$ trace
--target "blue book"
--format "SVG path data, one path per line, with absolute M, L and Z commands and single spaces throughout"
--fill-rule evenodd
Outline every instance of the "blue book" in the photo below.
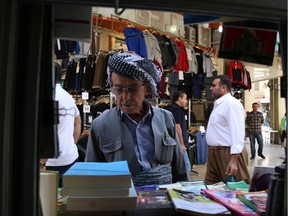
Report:
M 75 163 L 71 168 L 64 173 L 63 178 L 63 187 L 66 188 L 97 188 L 107 189 L 112 188 L 131 188 L 131 174 L 128 166 L 127 161 L 118 161 L 116 162 L 79 162 Z

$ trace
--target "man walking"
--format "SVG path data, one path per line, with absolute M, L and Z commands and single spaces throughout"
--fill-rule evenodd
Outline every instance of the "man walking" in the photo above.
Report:
M 250 178 L 248 168 L 248 154 L 244 145 L 245 123 L 245 114 L 243 106 L 240 101 L 231 95 L 231 85 L 230 78 L 225 75 L 220 75 L 215 77 L 210 88 L 213 96 L 215 98 L 214 107 L 209 119 L 206 134 L 206 139 L 208 146 L 208 156 L 207 169 L 205 179 L 206 184 L 213 184 L 221 181 L 225 182 L 227 176 L 234 176 L 237 182 L 243 180 L 250 184 Z
M 252 108 L 253 110 L 247 114 L 246 121 L 247 126 L 248 124 L 249 136 L 251 152 L 251 160 L 255 159 L 255 152 L 256 154 L 255 145 L 255 139 L 257 139 L 258 147 L 258 156 L 259 156 L 263 159 L 265 159 L 265 156 L 263 154 L 263 139 L 261 131 L 261 126 L 264 122 L 264 118 L 262 113 L 258 111 L 259 106 L 256 102 L 252 104 Z

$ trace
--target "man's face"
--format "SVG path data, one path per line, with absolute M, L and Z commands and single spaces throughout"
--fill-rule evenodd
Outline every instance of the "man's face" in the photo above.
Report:
M 124 77 L 122 77 L 114 73 L 112 73 L 111 77 L 112 85 L 113 83 L 112 90 L 116 97 L 116 103 L 119 108 L 125 113 L 130 114 L 142 113 L 143 109 L 143 102 L 145 98 L 145 97 L 148 93 L 147 87 L 145 86 L 143 81 L 129 79 Z
M 187 95 L 185 94 L 183 94 L 183 97 L 179 97 L 180 106 L 184 108 L 186 107 L 188 102 L 187 99 Z
M 212 96 L 216 99 L 217 99 L 224 95 L 225 91 L 225 87 L 226 86 L 222 85 L 221 86 L 220 79 L 214 79 L 210 88 Z
M 258 104 L 253 104 L 252 107 L 253 111 L 256 112 L 258 111 Z

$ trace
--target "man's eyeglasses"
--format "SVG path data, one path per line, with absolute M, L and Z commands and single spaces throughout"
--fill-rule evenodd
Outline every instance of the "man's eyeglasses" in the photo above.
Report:
M 143 86 L 144 86 L 145 83 L 144 83 L 139 86 L 132 86 L 124 88 L 120 86 L 119 87 L 117 86 L 111 87 L 111 91 L 114 93 L 118 94 L 122 94 L 125 91 L 131 94 L 133 94 L 137 93 L 139 89 Z

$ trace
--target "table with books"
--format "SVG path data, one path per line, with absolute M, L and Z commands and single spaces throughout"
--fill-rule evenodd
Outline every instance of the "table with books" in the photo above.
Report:
M 126 161 L 107 163 L 91 162 L 82 162 L 76 163 L 63 175 L 63 187 L 59 193 L 59 209 L 58 214 L 63 216 L 70 215 L 124 215 L 128 216 L 161 215 L 169 216 L 198 215 L 262 215 L 265 210 L 263 202 L 267 202 L 267 194 L 265 191 L 257 192 L 248 192 L 249 187 L 244 181 L 227 183 L 220 182 L 213 185 L 207 185 L 202 181 L 182 182 L 166 185 L 150 185 L 138 187 L 134 187 L 130 172 Z

